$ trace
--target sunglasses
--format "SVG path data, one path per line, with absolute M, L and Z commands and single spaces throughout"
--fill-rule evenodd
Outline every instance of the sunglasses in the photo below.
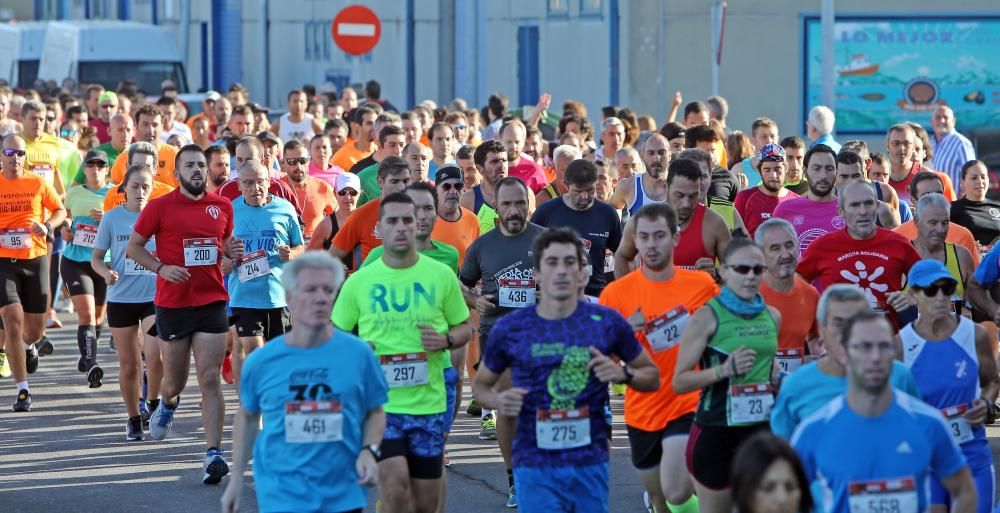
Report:
M 104 168 L 108 166 L 105 162 L 97 160 L 92 160 L 87 162 L 86 161 L 86 166 L 91 167 Z
M 452 183 L 446 183 L 439 185 L 439 188 L 447 192 L 454 188 L 457 191 L 461 191 L 465 188 L 463 183 L 450 184 Z
M 927 297 L 931 298 L 937 296 L 939 291 L 943 291 L 946 296 L 950 296 L 954 294 L 957 288 L 957 282 L 953 280 L 942 280 L 923 288 L 914 286 L 913 288 L 922 292 Z
M 451 125 L 454 130 L 463 130 L 467 128 L 467 127 L 468 126 L 459 124 L 460 125 Z
M 285 163 L 289 165 L 303 165 L 307 163 L 309 159 L 302 157 L 298 157 L 300 158 L 287 158 L 285 159 Z
M 3 154 L 8 157 L 16 156 L 23 158 L 26 154 L 26 150 L 12 149 L 4 149 Z
M 760 275 L 768 268 L 764 265 L 759 264 L 755 265 L 737 264 L 739 265 L 727 265 L 726 267 L 734 271 L 739 274 L 746 275 L 752 272 L 756 276 Z
M 346 189 L 336 192 L 340 196 L 345 196 L 349 195 L 353 197 L 358 195 L 359 193 L 358 191 L 351 189 Z
M 46 121 L 51 123 L 56 121 L 56 117 L 54 116 L 48 117 L 50 116 L 46 116 Z
M 73 136 L 78 134 L 78 130 L 60 130 L 60 136 L 62 137 L 66 137 Z
M 101 104 L 99 107 L 99 108 L 104 109 L 117 109 L 117 105 L 111 104 Z

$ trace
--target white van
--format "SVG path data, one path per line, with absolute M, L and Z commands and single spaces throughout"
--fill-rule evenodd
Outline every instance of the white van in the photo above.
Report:
M 0 23 L 0 78 L 4 79 L 13 87 L 32 87 L 37 78 L 39 63 L 42 53 L 45 35 L 48 22 L 22 22 L 10 23 Z
M 44 47 L 38 69 L 38 78 L 60 84 L 67 78 L 71 78 L 78 84 L 100 84 L 110 89 L 117 88 L 119 81 L 127 79 L 136 82 L 136 88 L 152 95 L 160 93 L 161 82 L 170 79 L 177 85 L 179 93 L 188 93 L 188 87 L 183 64 L 174 35 L 170 30 L 162 26 L 124 21 L 90 20 L 50 22 L 45 37 Z

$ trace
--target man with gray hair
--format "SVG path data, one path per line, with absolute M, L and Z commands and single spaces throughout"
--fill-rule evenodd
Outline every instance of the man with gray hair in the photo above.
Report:
M 822 105 L 820 105 L 812 108 L 809 112 L 807 120 L 807 137 L 813 141 L 812 146 L 822 144 L 827 146 L 839 153 L 841 146 L 833 137 L 833 133 L 835 121 L 835 115 L 831 109 Z
M 799 258 L 798 238 L 795 229 L 787 220 L 772 217 L 759 225 L 754 235 L 754 241 L 763 252 L 766 269 L 760 291 L 765 303 L 777 309 L 783 316 L 778 335 L 777 361 L 782 371 L 793 372 L 810 359 L 805 356 L 821 354 L 821 346 L 818 340 L 818 329 L 814 313 L 819 300 L 819 294 L 815 288 L 795 273 Z
M 370 345 L 348 332 L 335 329 L 330 322 L 334 301 L 344 280 L 343 265 L 323 252 L 310 252 L 290 262 L 281 278 L 283 293 L 295 330 L 278 337 L 249 356 L 244 365 L 239 410 L 234 417 L 233 442 L 233 473 L 221 500 L 223 513 L 237 512 L 244 485 L 244 473 L 251 455 L 255 458 L 254 478 L 257 483 L 257 503 L 264 509 L 289 508 L 303 510 L 318 504 L 335 512 L 363 509 L 367 501 L 365 488 L 375 485 L 380 443 L 383 437 L 386 419 L 383 405 L 388 401 L 388 386 Z M 258 440 L 259 423 L 262 414 L 269 418 Z M 324 484 L 320 487 L 301 487 L 303 481 Z M 309 460 L 324 463 L 320 465 L 300 465 Z M 292 474 L 287 464 L 297 468 Z
M 583 158 L 581 152 L 576 146 L 568 145 L 559 145 L 553 152 L 553 162 L 556 177 L 540 191 L 536 195 L 536 205 L 540 205 L 546 201 L 559 197 L 567 192 L 568 188 L 564 181 L 564 178 L 566 169 L 572 161 Z
M 717 120 L 725 130 L 726 127 L 726 120 L 729 108 L 728 102 L 724 97 L 717 95 L 713 95 L 706 99 L 705 104 L 709 110 L 711 118 Z
M 625 179 L 645 172 L 645 168 L 643 164 L 642 159 L 639 153 L 635 148 L 629 147 L 618 149 L 614 157 L 614 163 L 619 175 L 619 179 Z
M 819 299 L 816 314 L 824 353 L 818 360 L 807 364 L 794 373 L 779 372 L 777 381 L 780 388 L 771 412 L 771 430 L 776 435 L 788 440 L 802 420 L 828 403 L 835 397 L 844 393 L 847 387 L 846 370 L 840 359 L 843 355 L 842 337 L 844 324 L 859 313 L 870 310 L 865 292 L 854 284 L 836 284 L 827 288 Z M 891 386 L 916 398 L 920 397 L 910 371 L 901 361 L 894 361 L 890 379 Z
M 602 145 L 595 153 L 596 158 L 609 158 L 613 159 L 617 151 L 624 146 L 625 140 L 625 128 L 623 123 L 618 117 L 608 117 L 601 123 L 602 129 L 599 137 Z
M 246 162 L 257 162 L 264 165 L 264 147 L 262 142 L 254 136 L 244 136 L 238 141 L 232 161 L 231 172 L 236 173 L 236 175 L 218 187 L 214 193 L 233 201 L 241 197 L 241 190 L 239 184 L 238 171 Z M 284 180 L 269 180 L 268 189 L 269 193 L 290 203 L 294 208 L 297 214 L 301 216 L 302 210 L 298 197 Z
M 914 213 L 914 222 L 918 235 L 912 244 L 922 259 L 933 259 L 942 262 L 956 281 L 958 286 L 952 298 L 952 308 L 958 316 L 962 316 L 962 309 L 975 267 L 972 256 L 966 248 L 960 245 L 947 242 L 950 225 L 951 204 L 943 194 L 934 192 L 925 194 L 917 201 Z

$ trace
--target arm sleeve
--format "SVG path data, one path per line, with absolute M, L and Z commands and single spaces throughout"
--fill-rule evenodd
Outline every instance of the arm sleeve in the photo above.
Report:
M 299 246 L 304 244 L 303 235 L 299 224 L 293 215 L 290 214 L 287 220 L 287 228 L 291 247 L 292 246 Z
M 612 212 L 613 217 L 610 228 L 610 236 L 608 240 L 608 248 L 613 252 L 617 251 L 622 239 L 623 234 L 622 231 L 622 225 L 616 213 Z
M 997 283 L 1000 278 L 1000 244 L 995 249 L 983 256 L 981 261 L 975 271 L 974 276 L 981 285 L 985 287 L 990 287 Z
M 790 404 L 790 398 L 792 391 L 788 385 L 786 377 L 786 382 L 777 395 L 770 417 L 770 424 L 773 434 L 788 441 L 798 423 L 798 419 L 795 417 Z
M 46 183 L 44 189 L 44 195 L 42 199 L 42 203 L 45 208 L 51 212 L 64 206 L 58 194 L 52 186 Z M 71 218 L 71 213 L 66 215 Z
M 148 240 L 159 231 L 159 214 L 156 202 L 151 202 L 142 210 L 134 227 L 134 231 Z
M 110 249 L 112 241 L 112 221 L 108 221 L 108 215 L 104 215 L 98 226 L 98 230 L 95 242 L 95 248 L 101 250 L 106 251 Z
M 357 232 L 359 223 L 357 216 L 350 216 L 334 237 L 332 243 L 336 248 L 345 253 L 351 253 L 359 243 L 359 237 Z
M 500 319 L 494 326 L 490 333 L 490 343 L 486 345 L 486 351 L 482 356 L 482 362 L 492 373 L 499 374 L 509 367 L 511 363 L 511 359 L 509 353 L 505 350 L 514 343 L 510 338 L 509 316 Z
M 332 321 L 339 329 L 350 331 L 356 327 L 360 313 L 354 297 L 357 280 L 351 279 L 356 275 L 352 275 L 344 283 L 336 299 L 331 317 Z
M 820 259 L 818 254 L 821 249 L 816 247 L 815 240 L 806 250 L 802 259 L 799 263 L 796 269 L 797 273 L 802 276 L 805 280 L 810 282 L 816 278 L 820 273 L 817 264 Z
M 623 361 L 628 362 L 633 360 L 639 356 L 643 351 L 643 349 L 636 339 L 635 334 L 630 326 L 623 316 L 616 311 L 611 310 L 611 326 L 614 343 L 611 351 Z
M 479 265 L 479 250 L 480 244 L 476 240 L 468 248 L 465 259 L 462 264 L 459 275 L 462 283 L 468 287 L 472 287 L 480 280 L 481 276 Z
M 457 278 L 452 276 L 444 277 L 446 286 L 443 309 L 445 316 L 449 326 L 454 326 L 462 323 L 468 321 L 470 313 L 465 301 Z
M 803 435 L 804 427 L 809 427 L 800 425 L 794 432 L 791 438 L 790 443 L 798 454 L 808 481 L 811 483 L 816 479 L 816 467 L 812 452 L 810 445 L 810 435 Z M 803 491 L 805 494 L 807 491 Z

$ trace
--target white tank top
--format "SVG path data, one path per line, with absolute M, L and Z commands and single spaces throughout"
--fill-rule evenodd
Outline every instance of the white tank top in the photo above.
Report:
M 294 139 L 307 144 L 315 134 L 312 123 L 314 118 L 309 114 L 305 114 L 302 120 L 296 123 L 291 121 L 288 113 L 281 115 L 278 135 L 282 142 L 287 142 Z

